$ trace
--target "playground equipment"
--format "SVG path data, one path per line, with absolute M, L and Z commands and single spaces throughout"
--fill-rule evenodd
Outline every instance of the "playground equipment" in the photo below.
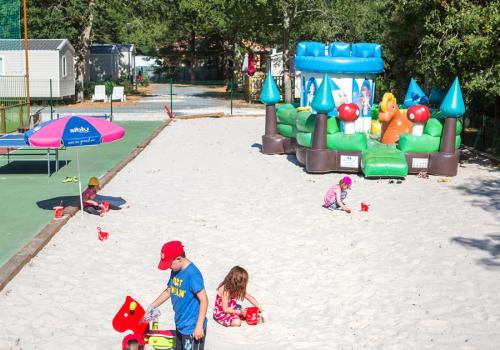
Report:
M 401 112 L 397 104 L 397 100 L 392 93 L 385 93 L 381 102 L 379 105 L 379 120 L 382 124 L 381 142 L 385 144 L 396 144 L 399 140 L 400 134 L 409 133 L 412 129 L 412 122 L 406 117 L 406 111 Z
M 324 74 L 328 73 L 331 91 L 333 96 L 334 108 L 344 103 L 356 103 L 361 113 L 355 123 L 355 132 L 368 132 L 371 127 L 371 116 L 375 87 L 374 79 L 376 74 L 383 71 L 384 63 L 381 56 L 381 44 L 359 43 L 351 44 L 335 42 L 328 45 L 318 42 L 299 42 L 297 46 L 295 61 L 295 67 L 299 72 L 301 98 L 300 107 L 311 107 L 313 99 L 324 78 Z M 277 130 L 273 118 L 267 111 L 275 110 L 274 106 L 279 100 L 279 91 L 269 73 L 262 89 L 260 100 L 267 105 L 266 112 L 266 134 L 263 138 L 263 153 L 268 154 L 291 153 L 295 151 L 296 144 L 294 140 L 296 131 L 295 121 L 286 117 L 286 113 L 279 115 Z M 337 116 L 337 109 L 331 108 L 329 116 Z M 340 122 L 340 130 L 345 126 Z M 270 99 L 269 95 L 275 97 Z
M 294 137 L 295 132 L 293 126 L 285 128 L 277 124 L 276 109 L 275 104 L 280 101 L 280 94 L 277 86 L 269 71 L 268 72 L 261 91 L 260 99 L 266 106 L 266 112 L 265 133 L 262 137 L 263 151 L 266 154 L 274 154 L 293 153 L 297 146 Z M 278 127 L 282 133 L 283 131 L 283 137 L 278 131 Z
M 127 296 L 124 303 L 112 320 L 112 325 L 115 330 L 119 332 L 132 331 L 133 337 L 130 333 L 124 337 L 123 343 L 126 343 L 126 340 L 131 339 L 136 339 L 141 345 L 148 345 L 152 347 L 156 350 L 168 350 L 175 349 L 175 331 L 158 329 L 158 321 L 156 317 L 152 317 L 150 322 L 142 322 L 143 319 L 146 314 L 144 309 L 134 298 Z
M 430 109 L 427 105 L 430 101 L 412 78 L 403 106 L 398 106 L 396 99 L 391 93 L 385 93 L 379 106 L 372 105 L 373 93 L 368 100 L 362 98 L 374 89 L 372 75 L 384 69 L 378 44 L 352 44 L 352 51 L 348 54 L 348 44 L 334 43 L 326 47 L 322 43 L 306 43 L 297 45 L 296 69 L 313 69 L 324 72 L 319 87 L 313 84 L 320 79 L 317 75 L 309 77 L 311 82 L 302 95 L 300 106 L 285 104 L 276 109 L 275 105 L 279 100 L 279 93 L 273 79 L 268 75 L 260 98 L 266 105 L 266 132 L 263 138 L 262 152 L 266 154 L 295 153 L 299 163 L 304 165 L 308 173 L 323 173 L 332 171 L 347 172 L 363 172 L 366 177 L 404 177 L 408 174 L 426 173 L 445 176 L 455 176 L 457 172 L 461 139 L 462 123 L 456 120 L 466 111 L 457 77 L 444 98 L 434 96 L 433 100 L 442 99 L 440 110 Z M 351 95 L 345 91 L 347 85 L 358 86 L 358 74 L 365 76 L 361 83 L 363 94 L 358 94 L 353 87 Z M 369 130 L 381 134 L 380 141 L 369 135 Z M 326 71 L 335 71 L 333 80 Z M 364 116 L 369 110 L 369 117 Z

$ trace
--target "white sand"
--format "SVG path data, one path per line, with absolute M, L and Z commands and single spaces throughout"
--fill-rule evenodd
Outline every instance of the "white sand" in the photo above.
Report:
M 427 180 L 409 176 L 403 184 L 388 184 L 388 180 L 366 180 L 356 175 L 347 201 L 356 211 L 350 215 L 321 208 L 324 191 L 340 178 L 340 174 L 310 175 L 283 156 L 264 156 L 254 144 L 259 144 L 264 128 L 264 118 L 182 120 L 173 123 L 106 187 L 102 194 L 123 196 L 132 207 L 101 219 L 97 217 L 73 218 L 48 245 L 0 294 L 0 349 L 119 349 L 123 335 L 112 330 L 111 320 L 128 293 L 145 305 L 156 297 L 165 286 L 168 273 L 157 270 L 160 247 L 165 241 L 179 239 L 185 242 L 188 255 L 202 271 L 210 300 L 207 349 L 498 349 L 500 342 L 500 258 L 499 171 L 474 164 L 466 164 L 449 183 L 439 183 L 436 176 Z M 261 303 L 272 321 L 258 326 L 227 329 L 217 325 L 211 318 L 216 286 L 232 266 L 238 264 L 250 272 L 249 290 Z M 162 307 L 162 328 L 172 327 L 173 312 L 169 303 Z M 101 243 L 97 238 L 97 225 L 110 233 L 110 240 Z M 358 212 L 361 200 L 372 204 L 368 213 Z M 452 241 L 459 237 L 476 241 Z

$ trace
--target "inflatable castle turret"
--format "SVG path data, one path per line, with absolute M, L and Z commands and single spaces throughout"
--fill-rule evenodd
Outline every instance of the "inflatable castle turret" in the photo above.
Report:
M 335 106 L 329 114 L 334 116 L 338 113 L 337 109 L 341 104 L 354 103 L 359 107 L 360 115 L 355 124 L 355 131 L 369 133 L 371 126 L 372 105 L 374 101 L 375 83 L 376 74 L 383 72 L 384 66 L 381 49 L 381 45 L 374 43 L 355 43 L 351 44 L 340 42 L 336 42 L 326 45 L 319 42 L 299 42 L 296 49 L 295 64 L 296 71 L 300 71 L 300 103 L 301 107 L 311 106 L 316 91 L 320 85 L 326 73 L 328 73 L 332 95 L 334 99 Z

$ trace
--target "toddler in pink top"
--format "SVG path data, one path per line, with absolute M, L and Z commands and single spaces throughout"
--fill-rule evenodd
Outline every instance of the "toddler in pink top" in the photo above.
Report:
M 91 177 L 89 180 L 88 187 L 82 194 L 83 210 L 90 214 L 102 216 L 104 212 L 103 208 L 103 204 L 97 201 L 97 193 L 100 189 L 100 185 L 99 180 L 95 177 Z M 121 210 L 122 208 L 113 204 L 109 203 L 108 209 L 115 210 Z
M 348 176 L 346 176 L 340 180 L 338 185 L 336 185 L 329 189 L 324 198 L 324 207 L 330 210 L 343 210 L 348 213 L 351 213 L 351 209 L 347 207 L 344 203 L 344 201 L 347 196 L 347 190 L 351 188 L 352 182 L 351 178 Z
M 218 288 L 213 315 L 215 321 L 226 327 L 239 327 L 246 316 L 246 309 L 242 309 L 240 305 L 237 304 L 237 301 L 246 299 L 253 305 L 259 307 L 257 300 L 246 291 L 248 280 L 248 274 L 246 270 L 238 266 L 234 266 L 230 271 Z

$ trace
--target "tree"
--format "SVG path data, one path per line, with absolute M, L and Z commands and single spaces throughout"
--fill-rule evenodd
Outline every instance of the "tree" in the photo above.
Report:
M 68 38 L 74 47 L 77 54 L 76 74 L 77 86 L 77 100 L 83 100 L 83 80 L 85 72 L 85 62 L 90 42 L 90 37 L 92 30 L 94 10 L 96 0 L 80 0 L 72 1 L 68 3 L 61 0 L 28 0 L 28 24 L 29 36 L 32 38 Z
M 461 81 L 466 101 L 469 108 L 477 112 L 489 112 L 499 117 L 500 75 L 500 40 L 500 1 L 483 1 L 461 0 L 453 2 L 440 2 L 429 12 L 424 25 L 426 32 L 422 39 L 422 56 L 418 69 L 420 74 L 428 73 L 431 83 L 445 87 L 449 85 L 454 76 L 459 76 Z

